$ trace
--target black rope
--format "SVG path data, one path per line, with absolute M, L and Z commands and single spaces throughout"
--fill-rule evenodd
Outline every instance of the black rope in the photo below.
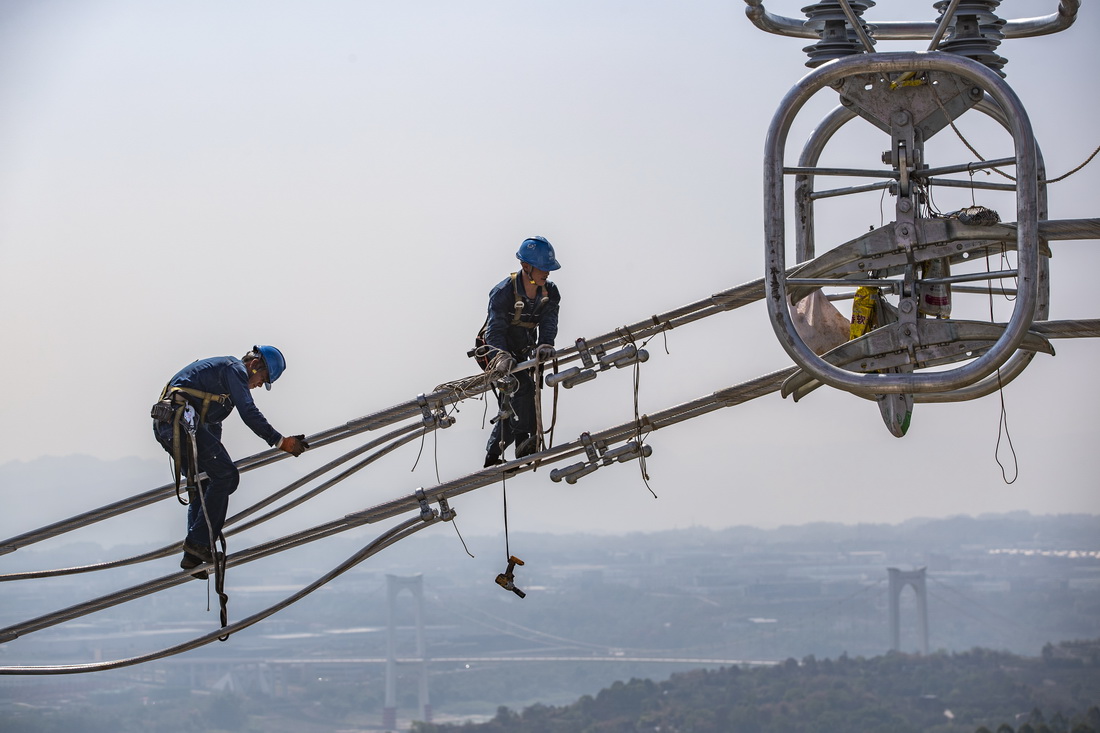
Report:
M 508 515 L 507 492 L 505 472 L 501 472 L 501 479 L 503 502 L 503 519 L 504 523 L 505 553 L 506 560 L 511 557 L 510 548 Z
M 1016 454 L 1009 430 L 1006 404 L 1004 394 L 1004 389 L 1001 379 L 1001 371 L 998 367 L 996 373 L 998 394 L 1000 402 L 997 437 L 994 454 L 995 460 L 1001 471 L 1003 481 L 1008 485 L 1012 484 L 1019 478 L 1019 471 L 1018 458 Z M 1006 440 L 1012 458 L 1014 474 L 1011 480 L 1007 476 L 1005 465 L 1001 461 L 1000 452 L 1002 432 Z M 995 322 L 995 316 L 993 306 L 993 291 L 992 281 L 987 281 L 988 301 L 989 306 L 990 322 Z M 1007 256 L 1002 244 L 1001 258 L 1003 259 Z M 989 270 L 989 258 L 986 258 L 987 273 Z
M 229 625 L 227 607 L 229 598 L 224 589 L 225 584 L 226 570 L 227 545 L 224 535 L 219 533 L 218 539 L 220 544 L 220 551 L 213 551 L 214 588 L 219 598 L 221 628 L 225 628 Z M 218 641 L 227 641 L 231 633 L 227 633 L 218 637 Z M 213 542 L 210 550 L 214 550 Z
M 635 429 L 634 436 L 638 451 L 638 464 L 644 485 L 654 498 L 659 498 L 650 485 L 644 452 L 644 437 L 648 435 L 649 431 L 642 435 L 642 421 L 639 407 L 640 389 L 640 373 L 641 359 L 635 359 L 633 366 L 633 400 L 634 422 Z M 652 336 L 639 346 L 635 342 L 635 338 L 628 328 L 624 326 L 618 332 L 627 334 L 623 337 L 639 351 L 647 345 Z M 666 354 L 667 352 L 667 339 L 666 341 Z

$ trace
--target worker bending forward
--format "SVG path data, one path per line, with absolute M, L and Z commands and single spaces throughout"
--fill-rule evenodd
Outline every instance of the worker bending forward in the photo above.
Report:
M 270 425 L 251 397 L 250 390 L 263 385 L 269 390 L 285 369 L 286 363 L 282 353 L 271 345 L 254 346 L 242 359 L 226 356 L 198 360 L 185 367 L 172 377 L 161 396 L 161 413 L 154 408 L 154 433 L 157 440 L 176 461 L 176 470 L 186 475 L 186 463 L 206 476 L 188 502 L 187 531 L 180 568 L 188 569 L 213 561 L 212 544 L 219 537 L 227 515 L 229 497 L 239 486 L 239 472 L 221 441 L 222 423 L 236 407 L 246 425 L 265 442 L 297 457 L 308 447 L 303 436 L 283 436 Z M 179 416 L 189 405 L 194 439 L 193 443 L 186 425 L 179 425 Z M 193 457 L 189 452 L 193 444 L 196 449 Z M 203 571 L 196 577 L 207 577 Z M 169 405 L 175 417 L 169 415 Z
M 556 284 L 547 280 L 549 272 L 560 268 L 553 247 L 543 236 L 523 240 L 516 254 L 521 263 L 521 271 L 501 281 L 490 292 L 484 338 L 492 370 L 500 376 L 507 375 L 517 362 L 535 357 L 548 358 L 553 355 L 558 326 L 560 295 Z M 537 444 L 535 404 L 535 385 L 530 369 L 514 373 L 519 385 L 511 398 L 513 417 L 495 423 L 487 448 L 485 467 L 501 464 L 504 448 L 515 442 L 517 459 L 535 452 Z

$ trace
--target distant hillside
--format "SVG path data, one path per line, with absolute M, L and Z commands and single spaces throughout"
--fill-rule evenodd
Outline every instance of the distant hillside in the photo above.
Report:
M 869 659 L 842 657 L 836 660 L 793 659 L 771 668 L 702 670 L 674 675 L 663 683 L 632 678 L 564 707 L 530 706 L 519 713 L 502 706 L 493 720 L 482 724 L 413 724 L 413 733 L 512 733 L 673 731 L 699 733 L 990 733 L 1100 733 L 1100 645 L 1100 641 L 1047 647 L 1041 658 L 1026 658 L 978 649 L 960 654 L 937 654 L 925 657 L 894 653 Z

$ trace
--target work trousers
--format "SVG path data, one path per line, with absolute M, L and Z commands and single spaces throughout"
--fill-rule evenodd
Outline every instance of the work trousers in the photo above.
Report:
M 206 474 L 206 478 L 200 481 L 200 496 L 196 496 L 188 505 L 186 542 L 195 546 L 210 547 L 221 533 L 227 514 L 230 495 L 238 488 L 240 475 L 231 458 L 220 440 L 220 423 L 214 431 L 208 424 L 199 424 L 196 434 L 198 472 Z M 173 454 L 171 423 L 154 422 L 154 433 L 158 441 L 169 454 Z M 180 440 L 190 443 L 186 431 L 181 430 Z M 182 456 L 189 456 L 189 446 L 183 446 Z
M 511 403 L 514 414 L 509 420 L 496 422 L 487 445 L 487 454 L 493 457 L 501 457 L 504 448 L 513 443 L 522 441 L 536 431 L 535 394 L 535 386 L 530 369 L 512 374 L 518 381 L 518 386 L 511 398 Z M 498 394 L 498 406 L 503 403 L 502 395 Z

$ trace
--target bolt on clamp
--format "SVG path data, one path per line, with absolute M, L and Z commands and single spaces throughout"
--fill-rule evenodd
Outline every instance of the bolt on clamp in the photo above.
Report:
M 439 518 L 444 521 L 451 521 L 457 516 L 457 512 L 450 507 L 446 497 L 439 497 L 438 505 L 439 503 Z
M 423 488 L 418 488 L 415 493 L 415 496 L 420 506 L 420 518 L 426 522 L 436 518 L 436 511 L 431 508 Z
M 584 338 L 578 338 L 575 343 L 578 353 L 582 360 L 582 364 L 587 368 L 593 367 L 603 355 L 605 351 L 605 347 L 601 345 L 597 345 L 593 347 L 589 347 Z

